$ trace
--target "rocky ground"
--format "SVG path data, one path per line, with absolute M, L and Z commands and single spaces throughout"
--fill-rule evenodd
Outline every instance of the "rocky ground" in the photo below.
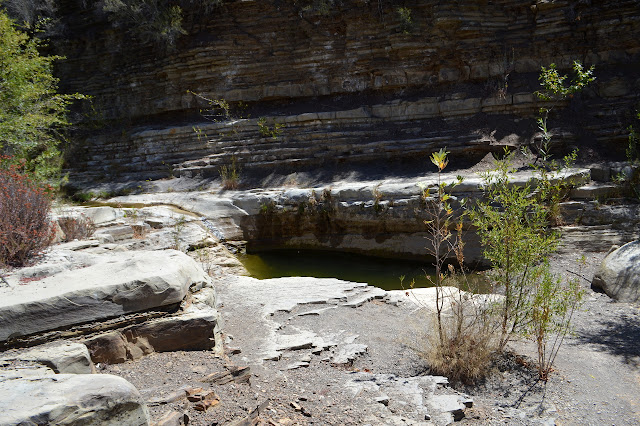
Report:
M 302 424 L 361 425 L 447 424 L 456 421 L 466 424 L 553 425 L 640 425 L 640 305 L 617 302 L 590 289 L 591 281 L 606 253 L 593 248 L 611 245 L 608 239 L 588 245 L 574 245 L 575 239 L 565 238 L 561 253 L 551 260 L 554 271 L 567 277 L 578 277 L 586 292 L 584 304 L 573 316 L 574 332 L 567 337 L 555 361 L 553 374 L 547 383 L 537 381 L 535 346 L 525 340 L 512 343 L 509 353 L 495 361 L 487 378 L 473 385 L 450 383 L 445 377 L 431 376 L 427 362 L 420 355 L 432 330 L 429 317 L 403 292 L 385 292 L 365 284 L 326 279 L 292 277 L 260 281 L 246 276 L 240 263 L 231 254 L 236 248 L 223 238 L 242 234 L 234 222 L 242 211 L 227 198 L 206 191 L 137 195 L 114 201 L 117 208 L 105 207 L 92 210 L 95 221 L 101 223 L 90 242 L 75 241 L 57 246 L 35 267 L 9 272 L 0 289 L 9 295 L 17 289 L 49 282 L 46 274 L 59 270 L 68 275 L 96 269 L 96 276 L 116 276 L 100 269 L 107 259 L 126 258 L 132 260 L 153 255 L 152 250 L 163 250 L 163 256 L 185 256 L 168 248 L 190 253 L 212 279 L 186 291 L 195 278 L 179 281 L 175 302 L 189 292 L 179 311 L 205 309 L 208 322 L 222 333 L 212 350 L 164 351 L 144 346 L 158 341 L 135 338 L 143 326 L 131 325 L 122 332 L 129 360 L 115 364 L 96 362 L 97 372 L 120 376 L 134 385 L 142 396 L 126 396 L 146 402 L 152 421 L 163 426 L 188 423 L 194 425 Z M 24 357 L 16 364 L 12 350 L 0 356 L 0 386 L 10 384 L 6 369 L 32 361 Z M 80 298 L 61 302 L 70 308 L 90 302 L 107 306 L 98 296 L 85 294 Z M 150 205 L 164 202 L 167 206 L 118 205 L 137 201 Z M 215 307 L 221 319 L 212 314 L 212 289 L 216 292 Z M 68 334 L 71 340 L 87 343 L 81 335 Z M 118 278 L 126 288 L 128 278 L 124 272 Z M 575 260 L 584 255 L 586 264 L 581 268 Z M 163 261 L 157 255 L 159 264 L 151 268 L 161 270 Z M 606 205 L 597 210 L 606 215 Z
M 332 301 L 273 306 L 266 316 L 270 324 L 265 328 L 258 314 L 269 297 L 262 297 L 260 303 L 239 303 L 246 295 L 247 285 L 238 284 L 236 277 L 228 276 L 218 282 L 226 344 L 226 357 L 218 358 L 207 352 L 156 353 L 135 362 L 101 367 L 101 371 L 123 376 L 151 398 L 169 395 L 184 386 L 211 389 L 220 397 L 220 404 L 206 412 L 194 411 L 193 404 L 183 400 L 149 407 L 155 419 L 170 409 L 188 413 L 192 424 L 221 424 L 244 417 L 259 408 L 258 418 L 267 424 L 429 424 L 423 415 L 436 412 L 429 402 L 433 394 L 463 402 L 468 395 L 473 401 L 473 407 L 464 409 L 464 424 L 640 425 L 640 309 L 636 306 L 611 301 L 607 296 L 587 290 L 586 302 L 574 318 L 575 333 L 568 337 L 555 362 L 555 369 L 548 383 L 538 382 L 533 363 L 535 348 L 526 342 L 517 342 L 512 346 L 513 353 L 498 361 L 486 380 L 474 386 L 447 385 L 446 381 L 422 383 L 429 367 L 413 348 L 423 346 L 426 325 L 412 304 L 402 300 L 397 304 L 388 298 L 374 299 L 354 308 Z M 554 268 L 561 273 L 580 272 L 585 287 L 605 254 L 588 254 L 586 266 L 580 271 L 572 254 L 554 258 Z M 213 373 L 231 371 L 249 366 L 249 376 L 224 384 L 209 383 L 205 378 Z M 323 350 L 312 343 L 317 336 L 332 337 L 337 345 Z M 271 360 L 265 360 L 276 347 L 282 336 L 293 336 Z M 336 362 L 337 352 L 346 349 L 347 357 Z M 435 417 L 431 420 L 436 424 L 447 419 Z M 453 410 L 456 418 L 463 415 Z

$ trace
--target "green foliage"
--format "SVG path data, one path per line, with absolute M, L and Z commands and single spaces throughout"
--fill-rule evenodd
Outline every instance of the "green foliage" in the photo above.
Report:
M 484 198 L 470 214 L 482 242 L 484 255 L 490 262 L 492 267 L 491 276 L 504 292 L 504 300 L 495 311 L 500 325 L 499 349 L 503 349 L 516 334 L 529 336 L 537 343 L 539 360 L 538 366 L 540 379 L 547 380 L 553 360 L 570 326 L 571 317 L 582 297 L 582 292 L 576 280 L 563 280 L 551 273 L 548 259 L 557 250 L 559 235 L 548 227 L 562 196 L 562 184 L 558 178 L 562 166 L 552 164 L 536 169 L 536 176 L 524 185 L 518 185 L 512 181 L 511 154 L 507 154 L 504 159 L 497 161 L 494 169 L 482 174 Z M 565 167 L 571 164 L 576 155 L 565 156 Z
M 400 21 L 400 27 L 403 33 L 408 34 L 410 33 L 413 27 L 412 12 L 410 8 L 404 7 L 396 7 L 396 12 Z
M 269 126 L 265 117 L 260 117 L 257 122 L 259 129 L 260 135 L 264 137 L 270 137 L 274 140 L 277 140 L 278 136 L 282 135 L 282 130 L 286 124 L 278 123 L 274 121 L 273 126 Z
M 542 90 L 535 92 L 536 95 L 540 100 L 553 103 L 561 101 L 584 89 L 588 85 L 595 80 L 594 71 L 594 65 L 587 69 L 578 61 L 574 61 L 573 64 L 574 77 L 568 85 L 567 82 L 568 76 L 560 74 L 555 64 L 551 64 L 548 68 L 542 67 L 539 79 Z M 544 107 L 539 110 L 539 115 L 537 119 L 537 124 L 541 134 L 541 141 L 535 145 L 537 157 L 547 161 L 551 156 L 551 149 L 552 135 L 548 128 L 547 123 L 549 115 L 553 107 L 550 108 Z
M 472 222 L 476 227 L 484 249 L 483 254 L 492 265 L 492 277 L 499 286 L 504 289 L 504 302 L 499 313 L 501 326 L 500 348 L 504 348 L 513 335 L 522 332 L 530 316 L 530 293 L 541 273 L 540 269 L 550 254 L 555 252 L 559 238 L 557 234 L 549 230 L 547 220 L 548 214 L 544 204 L 535 195 L 535 189 L 530 182 L 523 186 L 512 184 L 511 155 L 507 155 L 503 160 L 497 160 L 495 168 L 482 174 L 484 198 L 471 213 Z
M 568 332 L 573 314 L 582 300 L 584 293 L 576 277 L 565 281 L 550 273 L 549 264 L 545 261 L 537 271 L 538 275 L 534 279 L 535 286 L 532 290 L 530 319 L 525 332 L 537 345 L 539 379 L 547 381 L 552 368 L 552 364 L 563 342 L 564 338 Z M 584 256 L 580 262 L 584 265 Z
M 183 26 L 183 7 L 194 7 L 202 9 L 201 15 L 205 15 L 222 4 L 222 0 L 183 0 L 179 1 L 161 0 L 105 0 L 103 10 L 109 14 L 112 25 L 125 27 L 133 34 L 138 37 L 144 42 L 150 42 L 167 46 L 174 46 L 179 37 L 188 33 Z
M 222 185 L 224 189 L 237 189 L 239 185 L 240 175 L 240 169 L 235 156 L 231 156 L 231 163 L 227 165 L 227 164 L 221 166 L 219 171 L 222 181 Z
M 548 101 L 554 101 L 563 100 L 577 92 L 581 91 L 589 84 L 595 80 L 593 74 L 595 67 L 591 66 L 589 69 L 585 69 L 583 65 L 578 61 L 573 61 L 573 70 L 575 74 L 569 85 L 565 83 L 569 76 L 560 74 L 555 64 L 550 64 L 549 68 L 541 67 L 539 80 L 543 90 L 535 92 L 541 100 Z
M 42 42 L 35 38 L 31 38 L 17 29 L 5 13 L 0 10 L 0 153 L 11 155 L 16 162 L 20 161 L 24 170 L 34 174 L 37 179 L 44 179 L 54 177 L 60 169 L 61 161 L 58 145 L 64 140 L 62 129 L 69 124 L 66 117 L 68 105 L 75 99 L 85 98 L 79 94 L 67 95 L 56 94 L 58 81 L 52 74 L 53 62 L 62 58 L 58 56 L 40 56 L 38 49 L 42 46 Z

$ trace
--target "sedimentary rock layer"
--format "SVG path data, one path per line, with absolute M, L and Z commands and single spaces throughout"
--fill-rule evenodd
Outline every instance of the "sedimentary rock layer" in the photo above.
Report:
M 98 179 L 106 174 L 122 178 L 157 178 L 172 175 L 211 175 L 235 156 L 245 171 L 295 170 L 322 165 L 407 158 L 416 159 L 442 146 L 471 154 L 491 151 L 493 145 L 514 145 L 531 141 L 537 129 L 533 119 L 542 104 L 534 97 L 540 67 L 555 63 L 566 73 L 575 59 L 596 67 L 597 82 L 583 93 L 556 107 L 549 122 L 559 141 L 624 150 L 626 129 L 638 98 L 640 59 L 638 1 L 593 1 L 409 1 L 402 4 L 411 10 L 411 26 L 401 20 L 394 2 L 336 1 L 326 14 L 308 13 L 300 2 L 266 1 L 228 1 L 208 15 L 185 8 L 184 26 L 189 34 L 180 38 L 173 49 L 142 43 L 123 28 L 114 28 L 97 3 L 65 2 L 61 8 L 71 41 L 54 41 L 55 48 L 68 58 L 57 69 L 65 90 L 82 92 L 94 96 L 89 119 L 93 127 L 86 139 L 78 143 L 70 162 L 72 180 Z M 190 91 L 232 103 L 231 116 L 217 116 L 218 123 L 208 123 L 197 113 L 202 104 Z M 276 121 L 287 125 L 276 139 L 262 135 L 256 118 L 264 117 L 271 129 Z M 247 103 L 247 109 L 237 108 L 240 101 Z

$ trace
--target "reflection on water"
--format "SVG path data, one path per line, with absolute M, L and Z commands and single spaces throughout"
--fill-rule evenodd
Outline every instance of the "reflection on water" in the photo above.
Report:
M 349 253 L 305 250 L 278 250 L 253 254 L 239 255 L 239 259 L 252 276 L 259 279 L 274 278 L 292 276 L 306 276 L 322 278 L 336 278 L 356 282 L 365 282 L 371 285 L 387 290 L 395 290 L 402 289 L 400 277 L 404 276 L 404 287 L 408 288 L 411 282 L 415 279 L 415 287 L 427 287 L 432 286 L 426 275 L 434 276 L 434 268 L 429 262 L 411 261 L 399 259 L 388 259 L 361 255 Z M 478 280 L 477 275 L 473 274 L 474 279 Z

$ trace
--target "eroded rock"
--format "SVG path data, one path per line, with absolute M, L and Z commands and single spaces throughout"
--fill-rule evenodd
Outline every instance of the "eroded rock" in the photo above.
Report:
M 86 346 L 79 343 L 59 341 L 26 350 L 5 355 L 5 359 L 25 361 L 32 361 L 50 368 L 56 373 L 71 374 L 90 374 L 96 372 Z

